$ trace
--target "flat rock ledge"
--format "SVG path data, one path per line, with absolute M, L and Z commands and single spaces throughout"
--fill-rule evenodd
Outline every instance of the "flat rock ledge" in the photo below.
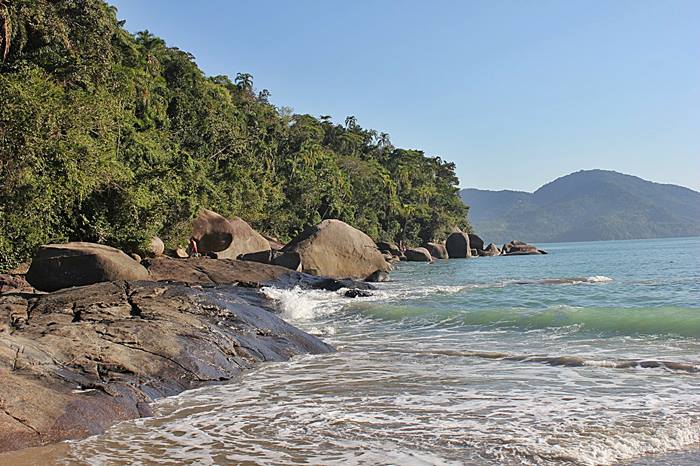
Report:
M 17 291 L 0 295 L 0 452 L 80 438 L 100 433 L 116 422 L 151 415 L 150 403 L 155 399 L 207 384 L 225 382 L 263 361 L 283 361 L 299 354 L 318 354 L 335 351 L 331 346 L 283 321 L 271 311 L 270 302 L 255 288 L 267 285 L 331 289 L 350 288 L 361 289 L 372 288 L 363 283 L 315 277 L 274 266 L 231 260 L 197 259 L 177 260 L 164 258 L 145 262 L 153 281 L 115 282 L 101 283 L 44 294 Z
M 366 282 L 349 279 L 336 279 L 299 272 L 280 266 L 255 262 L 229 259 L 213 259 L 205 257 L 182 259 L 175 259 L 163 257 L 148 259 L 142 262 L 148 270 L 152 280 L 178 282 L 191 284 L 208 285 L 226 284 L 251 287 L 275 286 L 281 288 L 292 288 L 296 286 L 305 289 L 319 289 L 336 291 L 342 288 L 370 290 L 374 287 Z

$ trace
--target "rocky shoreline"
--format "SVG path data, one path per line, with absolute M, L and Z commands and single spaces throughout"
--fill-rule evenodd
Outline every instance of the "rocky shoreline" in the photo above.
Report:
M 533 246 L 515 240 L 500 249 L 492 244 L 486 247 L 478 236 L 456 230 L 443 243 L 429 242 L 418 248 L 399 247 L 390 243 L 375 243 L 369 236 L 339 220 L 326 220 L 308 229 L 284 246 L 261 235 L 240 218 L 228 219 L 205 209 L 194 222 L 189 250 L 180 247 L 168 257 L 161 240 L 153 237 L 143 251 L 132 251 L 130 255 L 105 245 L 81 242 L 41 246 L 25 274 L 0 274 L 0 453 L 98 434 L 119 421 L 152 415 L 150 405 L 154 400 L 207 384 L 226 382 L 264 361 L 283 361 L 300 354 L 319 354 L 335 351 L 331 346 L 283 321 L 275 313 L 274 304 L 258 290 L 262 287 L 346 290 L 346 297 L 366 296 L 373 287 L 367 282 L 385 280 L 397 260 L 428 262 L 485 255 L 516 255 L 544 253 Z
M 0 294 L 0 435 L 0 452 L 48 444 L 97 434 L 119 421 L 151 415 L 150 404 L 154 400 L 206 384 L 228 381 L 261 362 L 286 360 L 298 354 L 317 354 L 335 351 L 331 346 L 283 321 L 274 314 L 272 304 L 256 289 L 263 286 L 315 288 L 336 290 L 345 287 L 356 289 L 371 288 L 366 283 L 317 277 L 276 266 L 239 261 L 196 258 L 178 260 L 163 257 L 145 261 L 151 281 L 115 281 L 70 288 L 50 293 L 27 292 L 25 288 Z

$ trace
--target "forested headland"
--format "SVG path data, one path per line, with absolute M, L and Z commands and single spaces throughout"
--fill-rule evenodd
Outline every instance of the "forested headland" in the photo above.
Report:
M 191 54 L 170 46 L 147 31 L 131 34 L 117 18 L 117 10 L 101 0 L 0 0 L 0 270 L 28 259 L 39 244 L 77 240 L 103 243 L 134 251 L 148 238 L 156 234 L 172 246 L 186 242 L 190 221 L 203 206 L 227 216 L 239 215 L 261 231 L 287 241 L 307 226 L 328 218 L 338 218 L 364 231 L 374 239 L 415 243 L 442 239 L 454 225 L 467 229 L 467 208 L 459 198 L 454 164 L 418 151 L 393 147 L 386 133 L 361 127 L 352 115 L 339 123 L 326 116 L 295 114 L 287 108 L 272 105 L 268 89 L 256 90 L 252 75 L 242 72 L 233 77 L 204 75 Z

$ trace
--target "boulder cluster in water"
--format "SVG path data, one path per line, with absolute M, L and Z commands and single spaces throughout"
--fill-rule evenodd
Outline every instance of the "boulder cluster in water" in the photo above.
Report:
M 449 235 L 444 243 L 428 242 L 421 247 L 409 248 L 401 248 L 392 243 L 386 242 L 377 243 L 378 248 L 389 262 L 402 261 L 431 262 L 435 259 L 450 259 L 491 256 L 507 256 L 548 254 L 543 250 L 539 249 L 535 246 L 518 240 L 514 240 L 505 244 L 500 248 L 493 243 L 484 246 L 484 242 L 478 235 L 456 231 Z
M 371 295 L 372 286 L 366 282 L 386 280 L 396 261 L 428 261 L 478 256 L 540 254 L 536 247 L 515 240 L 499 248 L 491 243 L 487 247 L 478 236 L 456 230 L 443 242 L 429 242 L 417 248 L 404 248 L 388 242 L 375 243 L 367 234 L 339 220 L 329 219 L 307 229 L 286 245 L 259 233 L 241 218 L 228 219 L 212 211 L 203 210 L 193 222 L 189 247 L 166 250 L 162 240 L 154 237 L 139 251 L 125 252 L 105 245 L 81 242 L 45 245 L 38 249 L 26 273 L 0 274 L 0 409 L 0 452 L 97 434 L 119 420 L 151 415 L 150 402 L 201 384 L 227 380 L 259 362 L 285 360 L 296 354 L 329 352 L 333 348 L 277 318 L 270 303 L 256 289 L 264 286 L 345 290 L 344 297 L 353 298 Z

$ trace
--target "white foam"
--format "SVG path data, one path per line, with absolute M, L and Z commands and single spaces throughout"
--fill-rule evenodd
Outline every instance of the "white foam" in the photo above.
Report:
M 586 282 L 591 283 L 600 283 L 609 282 L 613 281 L 613 279 L 609 277 L 601 275 L 595 275 L 597 276 L 593 276 L 587 277 Z
M 308 320 L 337 311 L 342 307 L 339 297 L 336 293 L 326 291 L 314 290 L 304 290 L 298 287 L 291 289 L 280 289 L 272 287 L 265 287 L 260 290 L 268 298 L 274 300 L 283 318 L 294 321 Z
M 420 287 L 399 287 L 392 283 L 380 283 L 378 288 L 370 291 L 370 295 L 353 298 L 349 298 L 344 295 L 348 290 L 344 288 L 337 291 L 313 290 L 308 290 L 297 287 L 290 289 L 280 289 L 272 287 L 265 287 L 260 290 L 266 297 L 275 301 L 276 305 L 284 319 L 294 322 L 307 321 L 336 313 L 347 305 L 365 302 L 378 302 L 394 300 L 406 300 L 417 299 L 436 294 L 454 294 L 466 289 L 483 287 L 483 285 L 474 284 L 460 285 L 440 285 Z

